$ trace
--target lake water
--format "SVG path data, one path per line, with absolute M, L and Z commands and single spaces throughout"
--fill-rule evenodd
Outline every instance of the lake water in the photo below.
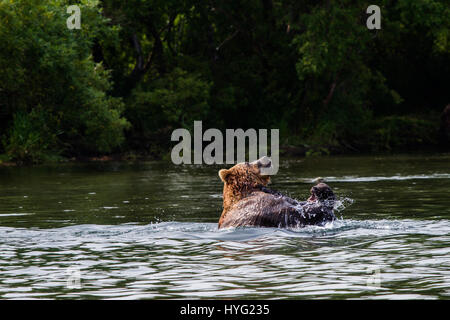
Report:
M 216 172 L 223 166 L 175 166 L 168 162 L 67 164 L 52 166 L 0 168 L 0 299 L 42 298 L 137 299 L 227 298 L 250 299 L 368 298 L 373 299 L 450 298 L 450 154 L 418 156 L 326 157 L 295 160 L 282 160 L 279 172 L 272 180 L 272 187 L 298 199 L 306 199 L 314 177 L 323 176 L 341 200 L 339 220 L 324 227 L 311 227 L 295 230 L 268 228 L 248 228 L 216 230 L 222 203 L 222 184 Z

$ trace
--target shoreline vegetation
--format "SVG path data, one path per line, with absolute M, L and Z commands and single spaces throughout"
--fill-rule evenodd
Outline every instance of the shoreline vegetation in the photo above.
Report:
M 348 154 L 418 152 L 422 150 L 450 151 L 450 98 L 448 88 L 450 69 L 450 8 L 444 0 L 395 1 L 381 0 L 376 4 L 381 8 L 381 30 L 367 29 L 367 3 L 363 1 L 261 0 L 214 2 L 199 2 L 195 0 L 140 1 L 134 6 L 115 0 L 80 0 L 81 29 L 69 29 L 67 8 L 72 4 L 67 0 L 0 0 L 0 151 L 0 165 L 24 165 L 63 161 L 157 159 L 167 159 L 173 146 L 169 135 L 177 128 L 191 129 L 195 120 L 203 121 L 205 128 L 279 129 L 281 154 L 297 157 Z
M 436 113 L 431 115 L 399 117 L 388 117 L 376 120 L 370 130 L 375 131 L 367 135 L 371 140 L 363 140 L 347 142 L 343 141 L 332 144 L 322 144 L 318 141 L 311 143 L 289 144 L 289 140 L 296 137 L 286 137 L 280 147 L 280 155 L 285 157 L 292 158 L 337 155 L 352 155 L 359 154 L 364 155 L 371 154 L 384 155 L 404 153 L 434 153 L 450 152 L 449 138 L 450 130 L 450 122 L 445 121 L 445 117 L 449 118 L 450 114 L 444 112 L 440 115 Z M 128 150 L 120 152 L 116 152 L 82 155 L 67 157 L 55 154 L 50 154 L 35 161 L 11 160 L 7 154 L 0 154 L 0 166 L 8 166 L 70 162 L 96 162 L 119 161 L 138 161 L 170 159 L 171 148 L 177 143 L 173 142 L 166 143 L 170 140 L 170 135 L 166 135 L 162 141 L 154 142 L 151 152 L 143 150 Z M 450 104 L 446 109 L 450 110 Z
M 377 155 L 445 153 L 450 152 L 450 113 L 449 115 L 450 105 L 449 104 L 442 114 L 434 113 L 421 116 L 392 116 L 376 120 L 369 129 L 375 131 L 367 135 L 370 139 L 361 139 L 352 145 L 345 141 L 332 144 L 323 144 L 319 141 L 310 143 L 289 144 L 289 140 L 296 137 L 286 137 L 280 147 L 280 157 L 295 158 L 340 155 L 365 155 L 372 154 Z M 75 162 L 81 163 L 88 162 L 135 161 L 169 160 L 171 151 L 176 142 L 169 142 L 171 137 L 168 133 L 162 140 L 154 143 L 150 152 L 143 150 L 128 150 L 120 152 L 116 152 L 81 155 L 69 157 L 53 154 L 42 158 L 36 161 L 13 161 L 5 154 L 0 154 L 0 167 Z M 165 131 L 170 134 L 170 129 Z
M 409 147 L 402 147 L 394 149 L 371 151 L 357 151 L 350 149 L 345 150 L 341 149 L 334 149 L 321 146 L 312 147 L 306 146 L 280 145 L 280 154 L 281 160 L 286 159 L 298 159 L 312 157 L 345 156 L 365 156 L 369 155 L 373 156 L 408 155 L 421 155 L 428 154 L 432 155 L 439 154 L 446 154 L 450 153 L 449 148 L 438 144 L 419 147 L 413 150 Z M 0 167 L 12 167 L 44 165 L 49 165 L 61 163 L 87 163 L 130 162 L 161 161 L 165 160 L 170 161 L 170 151 L 158 154 L 157 156 L 142 152 L 129 151 L 121 153 L 115 153 L 93 156 L 88 156 L 84 155 L 76 157 L 67 158 L 58 156 L 34 162 L 9 161 L 6 155 L 0 155 Z

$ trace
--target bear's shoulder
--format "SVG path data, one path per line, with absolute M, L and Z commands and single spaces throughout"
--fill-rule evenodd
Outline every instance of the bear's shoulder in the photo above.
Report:
M 288 203 L 295 206 L 301 206 L 307 203 L 305 202 L 307 201 L 299 201 L 292 198 L 276 190 L 274 190 L 263 186 L 259 188 L 262 192 L 273 195 L 274 196 L 282 199 Z
M 301 210 L 296 205 L 297 201 L 276 192 L 269 192 L 260 190 L 256 190 L 236 203 L 226 215 L 221 223 L 222 227 L 256 226 L 275 227 L 283 226 L 294 223 L 290 220 L 296 219 L 298 222 L 301 214 Z M 291 204 L 293 200 L 296 204 Z

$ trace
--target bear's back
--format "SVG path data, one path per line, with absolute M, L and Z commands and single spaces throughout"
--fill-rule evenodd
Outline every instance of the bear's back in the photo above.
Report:
M 237 203 L 222 218 L 219 222 L 219 228 L 248 226 L 269 227 L 301 227 L 307 225 L 322 225 L 327 222 L 335 219 L 332 208 L 328 208 L 318 203 L 299 202 L 278 192 L 259 191 L 253 192 L 248 196 Z

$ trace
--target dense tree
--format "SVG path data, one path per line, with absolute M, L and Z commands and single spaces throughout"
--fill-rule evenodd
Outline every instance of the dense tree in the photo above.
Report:
M 122 149 L 159 153 L 168 151 L 171 130 L 178 127 L 191 127 L 194 120 L 203 120 L 206 126 L 221 128 L 281 128 L 281 144 L 307 147 L 310 154 L 334 151 L 367 151 L 405 148 L 438 143 L 439 113 L 449 101 L 448 88 L 450 69 L 449 23 L 450 10 L 447 1 L 429 0 L 378 1 L 381 11 L 381 30 L 369 30 L 366 25 L 368 1 L 258 0 L 237 1 L 201 0 L 120 0 L 82 1 L 82 30 L 65 29 L 67 1 L 12 1 L 0 0 L 0 69 L 0 119 L 4 150 L 11 158 L 39 160 L 45 153 L 81 154 L 117 151 L 123 141 Z
M 114 98 L 107 94 L 111 85 L 108 73 L 101 64 L 94 63 L 91 56 L 92 39 L 114 31 L 113 27 L 108 27 L 98 8 L 87 3 L 81 6 L 83 14 L 83 25 L 81 30 L 69 30 L 66 25 L 68 2 L 54 1 L 19 1 L 0 1 L 0 67 L 2 71 L 0 77 L 0 119 L 4 150 L 13 159 L 24 161 L 37 161 L 49 155 L 61 153 L 68 155 L 76 153 L 109 152 L 124 141 L 123 130 L 128 126 L 128 122 L 120 116 L 124 105 L 119 98 Z

